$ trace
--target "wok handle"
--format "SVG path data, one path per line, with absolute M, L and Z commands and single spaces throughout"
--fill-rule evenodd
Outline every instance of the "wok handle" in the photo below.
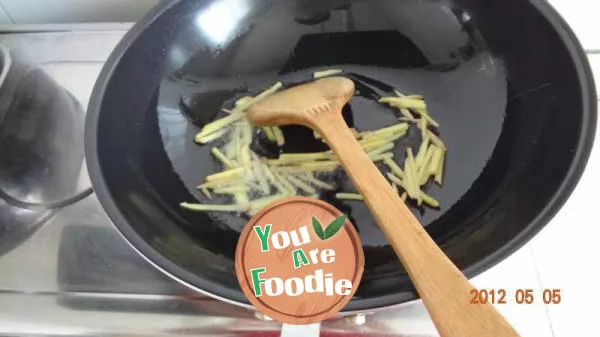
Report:
M 326 140 L 343 165 L 355 186 L 364 197 L 365 201 L 406 270 L 425 305 L 441 337 L 484 337 L 488 336 L 501 337 L 518 336 L 517 332 L 491 304 L 471 304 L 473 286 L 462 273 L 442 251 L 437 245 L 369 158 L 351 132 L 339 112 L 320 114 L 313 126 Z

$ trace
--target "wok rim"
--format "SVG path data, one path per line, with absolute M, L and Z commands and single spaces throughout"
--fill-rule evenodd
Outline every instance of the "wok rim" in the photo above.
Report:
M 87 111 L 84 140 L 87 165 L 92 185 L 102 207 L 119 233 L 134 250 L 147 261 L 170 278 L 197 292 L 233 305 L 253 309 L 241 291 L 237 292 L 189 272 L 163 256 L 138 235 L 119 210 L 107 186 L 100 164 L 98 152 L 98 123 L 105 92 L 115 70 L 130 47 L 162 13 L 184 0 L 162 2 L 154 8 L 128 31 L 108 58 L 95 84 Z M 563 18 L 550 4 L 543 0 L 528 0 L 549 22 L 567 49 L 574 64 L 581 88 L 582 110 L 582 127 L 572 164 L 552 198 L 533 220 L 517 235 L 497 250 L 462 270 L 469 279 L 482 273 L 495 266 L 521 248 L 545 227 L 564 205 L 579 182 L 588 162 L 594 142 L 597 120 L 597 98 L 593 73 L 586 54 L 575 34 Z M 420 299 L 414 290 L 396 294 L 360 299 L 354 299 L 339 313 L 348 314 L 376 310 L 406 305 Z

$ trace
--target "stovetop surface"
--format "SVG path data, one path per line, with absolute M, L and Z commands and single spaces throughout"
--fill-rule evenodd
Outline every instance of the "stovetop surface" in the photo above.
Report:
M 21 78 L 9 78 L 3 85 L 18 86 L 28 79 L 35 85 L 50 78 L 68 91 L 68 96 L 51 103 L 65 105 L 46 109 L 24 104 L 25 110 L 15 110 L 1 120 L 0 129 L 10 133 L 14 140 L 10 148 L 24 160 L 9 163 L 16 169 L 0 174 L 0 334 L 40 334 L 47 335 L 82 334 L 157 335 L 236 336 L 245 331 L 278 331 L 281 325 L 255 318 L 254 313 L 195 293 L 159 272 L 131 249 L 114 228 L 92 191 L 83 156 L 83 122 L 87 105 L 96 79 L 109 55 L 126 31 L 74 31 L 66 32 L 15 34 L 0 36 L 0 42 L 12 51 L 15 69 L 19 63 L 23 68 Z M 324 322 L 322 329 L 333 331 L 424 336 L 435 335 L 435 330 L 423 306 L 418 302 L 371 316 L 364 323 L 361 316 Z M 23 98 L 26 102 L 41 98 L 43 92 L 32 90 Z M 23 162 L 35 168 L 28 171 L 19 170 Z M 0 161 L 16 156 L 0 155 Z M 13 184 L 16 175 L 23 184 Z M 42 100 L 42 106 L 48 106 L 49 102 Z M 37 144 L 35 150 L 30 149 L 33 143 Z

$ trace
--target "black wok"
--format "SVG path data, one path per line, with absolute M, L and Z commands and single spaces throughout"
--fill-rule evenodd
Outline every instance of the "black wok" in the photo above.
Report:
M 203 124 L 215 118 L 222 103 L 241 93 L 258 91 L 281 79 L 287 84 L 304 81 L 316 69 L 341 68 L 351 73 L 360 89 L 344 111 L 348 123 L 361 129 L 383 126 L 392 120 L 373 100 L 393 88 L 426 96 L 431 113 L 441 124 L 440 132 L 449 148 L 444 188 L 433 187 L 428 191 L 442 203 L 439 210 L 412 208 L 438 245 L 470 277 L 491 267 L 523 245 L 551 219 L 574 188 L 584 168 L 592 145 L 596 118 L 596 95 L 586 56 L 568 26 L 544 0 L 469 0 L 441 1 L 403 0 L 178 0 L 160 5 L 128 33 L 107 62 L 96 86 L 87 116 L 86 155 L 95 191 L 114 224 L 135 249 L 165 273 L 199 291 L 243 306 L 248 304 L 234 275 L 234 252 L 239 233 L 248 218 L 232 214 L 193 213 L 179 208 L 180 201 L 205 200 L 194 188 L 209 174 L 218 169 L 207 148 L 193 144 L 193 136 Z M 414 288 L 376 224 L 363 204 L 332 202 L 351 216 L 364 244 L 366 264 L 361 286 L 345 311 L 373 309 L 399 304 L 417 298 Z M 300 127 L 287 127 L 287 152 L 318 150 L 310 132 Z M 413 146 L 410 134 L 403 146 Z

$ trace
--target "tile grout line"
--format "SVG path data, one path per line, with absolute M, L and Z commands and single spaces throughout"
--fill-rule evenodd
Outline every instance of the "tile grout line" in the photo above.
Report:
M 539 267 L 536 259 L 536 255 L 531 244 L 529 244 L 528 247 L 529 252 L 532 258 L 534 263 L 536 276 L 540 287 L 543 289 L 543 284 L 539 270 Z M 549 327 L 552 334 L 552 337 L 556 337 L 555 333 L 551 316 L 547 304 L 543 304 L 545 310 L 548 321 Z
M 9 20 L 10 20 L 12 24 L 15 24 L 15 21 L 8 11 L 4 8 L 4 5 L 3 5 L 0 0 L 0 11 L 4 13 Z

